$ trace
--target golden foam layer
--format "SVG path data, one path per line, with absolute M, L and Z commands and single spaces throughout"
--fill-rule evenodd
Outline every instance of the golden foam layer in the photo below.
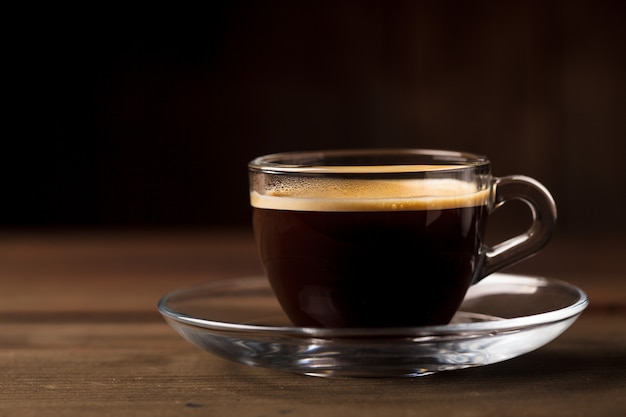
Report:
M 280 183 L 267 190 L 264 195 L 254 192 L 250 195 L 252 207 L 280 210 L 305 211 L 402 211 L 467 207 L 487 204 L 490 190 L 477 190 L 476 184 L 450 179 L 403 180 L 378 180 L 374 181 L 354 180 L 318 179 L 314 181 L 308 180 L 300 182 Z

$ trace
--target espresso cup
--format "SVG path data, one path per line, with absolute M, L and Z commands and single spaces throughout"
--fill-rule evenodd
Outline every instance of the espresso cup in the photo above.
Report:
M 398 327 L 448 324 L 458 309 L 469 287 L 495 271 L 534 254 L 546 244 L 553 232 L 556 220 L 556 206 L 550 193 L 539 182 L 524 176 L 492 177 L 489 159 L 482 156 L 460 152 L 412 149 L 363 149 L 280 153 L 260 157 L 249 163 L 250 191 L 254 231 L 262 262 L 271 286 L 281 306 L 294 325 L 308 327 Z M 489 215 L 509 200 L 525 201 L 533 215 L 532 225 L 527 232 L 494 246 L 488 246 L 484 240 Z

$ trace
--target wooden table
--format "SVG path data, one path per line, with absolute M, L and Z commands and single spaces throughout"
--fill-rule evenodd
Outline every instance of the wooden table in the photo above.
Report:
M 624 264 L 626 244 L 622 239 L 578 239 L 557 237 L 540 255 L 510 270 L 563 279 L 583 288 L 589 295 L 592 303 L 570 330 L 547 346 L 519 358 L 486 367 L 443 373 L 416 379 L 325 379 L 290 374 L 232 363 L 201 351 L 183 340 L 162 319 L 156 309 L 156 300 L 171 290 L 216 279 L 260 274 L 260 269 L 251 235 L 246 231 L 208 231 L 192 233 L 122 232 L 9 232 L 0 236 L 0 416 L 172 416 L 199 415 L 234 416 L 397 416 L 422 415 L 469 416 L 626 416 L 626 284 Z

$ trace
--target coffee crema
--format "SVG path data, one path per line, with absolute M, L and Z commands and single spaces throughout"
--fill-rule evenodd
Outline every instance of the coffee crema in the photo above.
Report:
M 476 184 L 452 179 L 371 180 L 355 179 L 311 178 L 304 180 L 291 177 L 267 188 L 264 195 L 254 191 L 250 194 L 251 205 L 256 208 L 280 210 L 330 212 L 351 211 L 402 211 L 431 210 L 481 206 L 489 200 L 490 189 L 477 190 Z

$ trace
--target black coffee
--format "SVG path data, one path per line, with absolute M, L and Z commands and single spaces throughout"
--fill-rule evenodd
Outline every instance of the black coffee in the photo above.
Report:
M 281 305 L 295 325 L 317 327 L 375 327 L 432 325 L 448 323 L 458 308 L 479 265 L 479 251 L 487 212 L 484 193 L 474 193 L 460 197 L 413 198 L 409 195 L 401 198 L 372 197 L 359 194 L 335 199 L 333 191 L 327 191 L 324 197 L 294 197 L 285 192 L 266 198 L 259 196 L 253 197 L 253 225 L 267 275 Z

